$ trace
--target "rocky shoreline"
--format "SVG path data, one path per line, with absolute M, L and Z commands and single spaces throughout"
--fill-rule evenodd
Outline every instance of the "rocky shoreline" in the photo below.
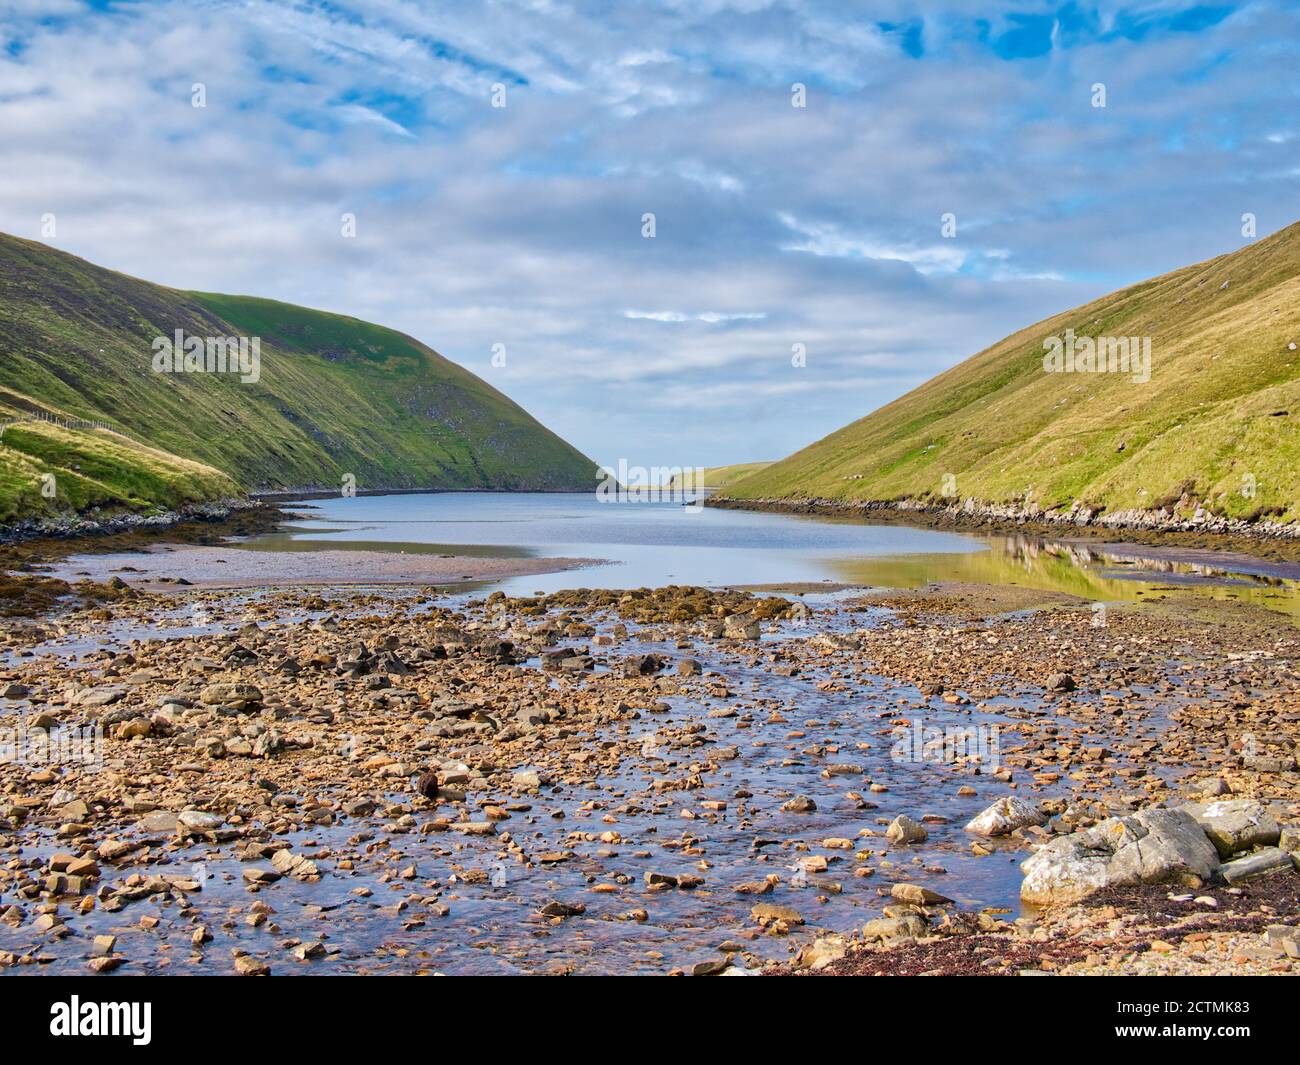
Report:
M 1203 886 L 1194 893 L 1157 885 L 1107 889 L 1080 903 L 1044 911 L 1032 920 L 985 928 L 954 912 L 925 914 L 927 929 L 921 936 L 903 936 L 870 945 L 843 937 L 812 944 L 794 965 L 768 970 L 763 975 L 835 976 L 870 975 L 1048 976 L 1131 975 L 1295 975 L 1300 954 L 1300 876 L 1294 872 L 1253 881 L 1243 887 Z
M 735 499 L 716 494 L 705 499 L 705 506 L 779 513 L 828 515 L 960 531 L 1035 533 L 1048 537 L 1114 538 L 1118 532 L 1129 542 L 1155 545 L 1239 551 L 1272 558 L 1300 561 L 1300 526 L 1262 520 L 1252 522 L 1212 515 L 1188 499 L 1172 509 L 1099 512 L 1076 503 L 1067 510 L 1044 510 L 1034 505 L 992 504 L 973 499 L 941 503 L 924 500 L 846 500 L 781 498 Z
M 1151 965 L 1230 973 L 1256 954 L 1260 972 L 1291 972 L 1295 908 L 1282 909 L 1300 814 L 1300 639 L 1263 610 L 1220 611 L 1212 622 L 1167 600 L 1110 612 L 1099 630 L 1087 603 L 1062 597 L 1026 610 L 1009 592 L 995 609 L 973 589 L 818 598 L 690 588 L 563 592 L 535 597 L 453 596 L 430 589 L 148 592 L 127 586 L 114 601 L 0 625 L 0 717 L 10 744 L 0 761 L 0 971 L 259 972 L 653 972 L 755 974 L 771 971 L 1141 971 Z M 996 747 L 916 752 L 909 739 L 920 727 L 996 729 Z M 98 763 L 38 760 L 57 738 L 99 735 Z M 1222 848 L 1198 825 L 1225 818 L 1242 827 Z M 1051 890 L 1029 892 L 1047 908 L 1022 907 L 1024 866 Z
M 132 512 L 110 513 L 91 511 L 54 517 L 30 518 L 8 525 L 0 525 L 0 547 L 17 545 L 37 540 L 67 540 L 98 537 L 128 533 L 160 533 L 188 523 L 214 523 L 225 522 L 242 513 L 256 510 L 263 505 L 253 500 L 236 497 L 217 501 L 190 504 L 178 509 L 149 514 Z

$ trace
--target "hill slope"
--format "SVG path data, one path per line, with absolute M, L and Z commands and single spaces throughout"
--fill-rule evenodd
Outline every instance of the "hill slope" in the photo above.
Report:
M 592 487 L 595 465 L 489 385 L 419 342 L 396 331 L 347 317 L 257 298 L 184 292 L 134 279 L 31 241 L 0 234 L 0 408 L 56 411 L 67 417 L 106 421 L 157 449 L 217 468 L 246 489 L 339 488 L 346 473 L 354 475 L 358 489 L 415 488 L 567 489 Z M 154 340 L 181 331 L 193 337 L 260 336 L 261 380 L 246 384 L 234 373 L 160 373 L 153 370 Z
M 735 482 L 768 466 L 770 462 L 761 461 L 703 468 L 703 484 L 697 487 L 694 483 L 695 471 L 673 477 L 668 485 L 674 489 L 700 487 L 711 489 L 719 489 L 727 487 Z
M 1143 282 L 1031 326 L 970 358 L 888 405 L 726 489 L 731 500 L 820 499 L 852 503 L 874 500 L 958 501 L 1026 505 L 1030 511 L 1068 510 L 1076 503 L 1107 512 L 1169 508 L 1183 515 L 1200 503 L 1215 514 L 1244 519 L 1267 515 L 1292 523 L 1300 518 L 1300 231 L 1299 223 L 1238 251 Z M 1150 381 L 1138 384 L 1131 373 L 1044 372 L 1045 338 L 1063 336 L 1068 328 L 1078 337 L 1151 337 Z
M 0 526 L 27 517 L 45 517 L 97 508 L 143 511 L 161 507 L 172 509 L 188 504 L 235 496 L 239 490 L 230 478 L 211 467 L 153 449 L 111 431 L 99 429 L 71 429 L 39 421 L 22 420 L 0 427 Z

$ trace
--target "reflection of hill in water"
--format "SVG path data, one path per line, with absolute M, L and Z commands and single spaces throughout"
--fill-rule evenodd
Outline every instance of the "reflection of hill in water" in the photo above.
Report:
M 1300 618 L 1300 582 L 1269 576 L 1249 574 L 1200 562 L 1119 555 L 1083 545 L 1017 535 L 989 538 L 987 551 L 957 554 L 923 554 L 877 558 L 827 560 L 829 564 L 845 582 L 892 587 L 915 588 L 938 580 L 1016 586 L 1068 594 L 1096 601 L 1140 601 L 1158 587 L 1178 586 L 1192 588 L 1208 598 L 1249 602 Z

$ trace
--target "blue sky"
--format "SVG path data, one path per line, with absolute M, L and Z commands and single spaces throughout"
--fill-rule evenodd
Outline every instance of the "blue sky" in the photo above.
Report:
M 39 240 L 42 215 L 56 215 L 55 245 L 117 269 L 179 287 L 258 294 L 352 314 L 403 329 L 483 376 L 601 463 L 705 465 L 783 456 L 879 406 L 1007 333 L 1123 284 L 1242 246 L 1241 215 L 1255 214 L 1260 237 L 1300 219 L 1295 56 L 1300 43 L 1300 6 L 1288 0 L 1020 4 L 702 0 L 637 3 L 218 2 L 150 3 L 10 0 L 0 11 L 0 229 Z M 356 215 L 356 237 L 342 237 L 342 215 Z M 192 107 L 193 84 L 205 86 L 207 107 Z M 805 86 L 806 107 L 792 107 L 794 84 Z M 641 236 L 646 213 L 655 215 L 655 237 Z M 493 345 L 504 345 L 505 366 L 492 365 Z

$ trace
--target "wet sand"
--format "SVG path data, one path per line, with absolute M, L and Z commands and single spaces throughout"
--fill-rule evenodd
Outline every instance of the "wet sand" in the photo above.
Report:
M 117 577 L 145 589 L 158 590 L 182 581 L 197 587 L 213 589 L 391 585 L 440 585 L 564 571 L 602 564 L 600 559 L 561 557 L 497 557 L 328 549 L 300 552 L 241 549 L 238 545 L 221 546 L 159 545 L 144 551 L 125 554 L 68 557 L 52 568 L 49 575 L 69 581 L 90 580 L 103 583 Z

